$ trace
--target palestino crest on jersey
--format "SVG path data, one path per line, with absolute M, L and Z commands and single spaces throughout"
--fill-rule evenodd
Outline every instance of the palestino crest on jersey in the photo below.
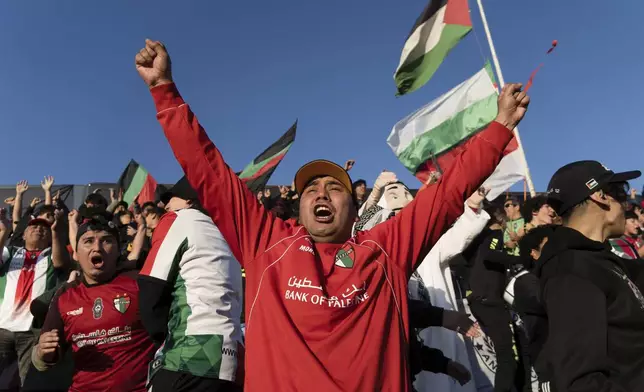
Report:
M 102 297 L 101 299 L 100 297 L 95 299 L 92 309 L 94 319 L 99 320 L 102 316 L 104 307 Z
M 338 250 L 335 256 L 335 265 L 344 268 L 352 268 L 354 264 L 355 253 L 352 244 L 347 243 L 342 246 L 342 248 Z
M 123 295 L 118 295 L 113 299 L 113 303 L 116 310 L 122 314 L 123 314 L 127 311 L 129 307 L 131 302 L 130 298 L 128 294 L 121 294 Z

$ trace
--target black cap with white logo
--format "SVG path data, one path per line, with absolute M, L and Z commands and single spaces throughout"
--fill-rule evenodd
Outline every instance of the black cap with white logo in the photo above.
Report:
M 624 182 L 637 178 L 641 175 L 641 171 L 632 171 L 619 173 L 615 173 L 597 161 L 577 161 L 564 166 L 557 171 L 550 180 L 548 187 L 548 198 L 557 202 L 551 205 L 560 214 L 564 213 L 587 198 L 594 193 L 598 191 L 608 184 Z

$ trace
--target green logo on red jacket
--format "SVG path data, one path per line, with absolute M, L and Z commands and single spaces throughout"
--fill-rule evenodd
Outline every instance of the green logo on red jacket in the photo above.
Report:
M 347 243 L 336 253 L 335 260 L 335 265 L 344 268 L 352 268 L 354 264 L 354 260 L 355 254 L 352 245 Z

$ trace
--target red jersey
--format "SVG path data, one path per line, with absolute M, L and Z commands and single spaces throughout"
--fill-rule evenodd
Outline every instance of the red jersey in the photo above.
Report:
M 108 283 L 96 285 L 88 285 L 81 283 L 66 284 L 53 299 L 41 332 L 45 332 L 57 329 L 62 348 L 66 349 L 71 345 L 75 367 L 72 384 L 69 390 L 73 392 L 112 391 L 116 392 L 129 391 L 146 391 L 147 370 L 154 354 L 154 346 L 139 317 L 138 288 L 135 278 L 121 273 Z
M 467 146 L 438 182 L 418 193 L 417 198 L 395 217 L 367 232 L 361 232 L 343 244 L 316 244 L 305 228 L 292 221 L 283 221 L 268 213 L 244 184 L 227 165 L 172 83 L 152 88 L 160 122 L 167 138 L 192 187 L 198 191 L 201 201 L 246 272 L 246 391 L 409 391 L 411 387 L 408 359 L 409 334 L 407 296 L 407 283 L 412 273 L 438 239 L 463 212 L 464 198 L 474 192 L 495 169 L 513 133 L 496 122 L 469 140 Z

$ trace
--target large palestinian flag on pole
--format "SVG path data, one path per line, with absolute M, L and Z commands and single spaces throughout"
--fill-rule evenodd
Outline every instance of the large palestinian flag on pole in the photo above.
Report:
M 297 120 L 283 135 L 250 163 L 246 167 L 242 172 L 238 173 L 239 178 L 243 180 L 251 191 L 255 193 L 265 188 L 266 184 L 273 173 L 292 145 L 295 139 L 297 126 Z
M 136 201 L 140 206 L 146 202 L 158 200 L 164 189 L 158 185 L 156 180 L 150 175 L 146 169 L 134 160 L 131 160 L 121 175 L 118 182 L 119 186 L 124 192 L 123 200 L 131 206 Z
M 438 98 L 424 106 L 396 124 L 388 137 L 387 142 L 403 165 L 424 183 L 434 171 L 442 172 L 451 166 L 457 156 L 466 148 L 469 139 L 483 129 L 497 117 L 497 87 L 490 67 L 488 63 L 484 68 L 472 77 Z M 487 198 L 491 201 L 515 183 L 523 179 L 526 171 L 516 139 L 514 137 L 504 151 L 504 156 L 493 174 L 483 185 L 492 189 Z
M 453 47 L 466 35 L 471 31 L 472 27 L 467 0 L 431 0 L 416 22 L 405 43 L 401 56 L 399 65 L 394 75 L 394 79 L 397 86 L 397 95 L 403 95 L 416 90 L 428 82 Z

